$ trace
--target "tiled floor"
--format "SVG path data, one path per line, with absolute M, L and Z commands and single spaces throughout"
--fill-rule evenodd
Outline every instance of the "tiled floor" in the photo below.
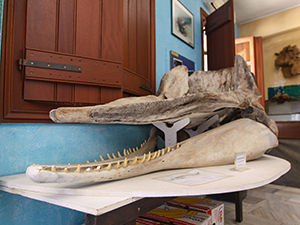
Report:
M 248 191 L 246 199 L 243 202 L 243 222 L 239 223 L 235 222 L 235 207 L 233 203 L 225 203 L 225 225 L 239 224 L 242 225 L 300 225 L 300 188 L 295 188 L 270 184 L 263 187 L 251 190 Z

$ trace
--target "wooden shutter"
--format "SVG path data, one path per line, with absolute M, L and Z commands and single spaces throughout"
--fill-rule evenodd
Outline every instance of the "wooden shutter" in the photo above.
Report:
M 153 59 L 155 54 L 154 47 L 155 36 L 154 29 L 154 23 L 155 23 L 153 10 L 155 9 L 153 0 L 124 0 L 124 24 L 124 36 L 123 40 L 124 48 L 124 92 L 133 95 L 147 95 L 155 92 L 154 87 L 154 81 L 151 74 L 153 74 L 155 68 Z
M 0 84 L 1 97 L 0 102 L 0 121 L 5 122 L 49 122 L 48 111 L 61 106 L 78 106 L 100 104 L 125 96 L 154 94 L 155 88 L 155 0 L 10 0 L 6 0 L 4 8 L 3 37 Z
M 232 67 L 234 64 L 235 49 L 234 36 L 234 27 L 233 6 L 233 2 L 234 1 L 230 0 L 221 7 L 215 11 L 206 18 L 206 25 L 207 43 L 208 65 L 208 70 L 215 70 L 228 67 Z
M 45 68 L 38 68 L 25 66 L 24 99 L 29 100 L 61 102 L 88 103 L 103 103 L 102 96 L 106 95 L 107 91 L 113 92 L 110 100 L 121 96 L 121 91 L 122 69 L 121 65 L 122 59 L 122 38 L 120 34 L 122 26 L 122 0 L 117 0 L 113 1 L 107 0 L 91 0 L 87 1 L 83 0 L 74 1 L 70 0 L 62 0 L 58 1 L 50 0 L 27 0 L 26 36 L 25 55 L 26 60 L 41 62 L 49 62 L 49 68 L 52 64 L 71 65 L 80 66 L 80 71 L 75 72 Z

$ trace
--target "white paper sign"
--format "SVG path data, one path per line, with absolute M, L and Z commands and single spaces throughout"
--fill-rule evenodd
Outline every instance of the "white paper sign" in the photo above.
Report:
M 155 178 L 156 179 L 173 183 L 179 184 L 192 186 L 193 185 L 198 185 L 214 181 L 227 177 L 225 176 L 227 175 L 215 173 L 203 171 L 201 170 L 195 169 L 188 172 L 180 173 L 175 174 L 163 177 Z
M 235 168 L 236 170 L 240 170 L 245 169 L 246 165 L 246 153 L 244 152 L 239 152 L 241 153 L 236 153 L 235 156 Z

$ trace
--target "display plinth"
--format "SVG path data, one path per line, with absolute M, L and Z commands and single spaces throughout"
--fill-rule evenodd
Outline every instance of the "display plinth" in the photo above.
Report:
M 118 181 L 93 184 L 48 184 L 34 183 L 24 174 L 9 176 L 0 178 L 0 189 L 14 194 L 18 194 L 27 197 L 80 211 L 86 213 L 94 215 L 99 215 L 146 197 L 168 197 L 215 194 L 247 190 L 265 185 L 277 179 L 284 174 L 290 169 L 290 163 L 285 160 L 271 156 L 265 155 L 259 159 L 247 162 L 247 170 L 241 171 L 234 170 L 234 165 L 216 166 L 210 167 L 196 168 L 200 171 L 204 171 L 227 175 L 223 178 L 212 182 L 192 186 L 179 184 L 158 180 L 157 178 L 174 174 L 185 171 L 190 171 L 194 169 L 171 170 L 158 172 L 123 180 Z

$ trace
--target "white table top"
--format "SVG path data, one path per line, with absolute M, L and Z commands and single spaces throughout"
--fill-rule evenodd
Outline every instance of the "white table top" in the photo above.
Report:
M 34 183 L 24 174 L 2 177 L 0 179 L 0 190 L 1 190 L 38 200 L 69 208 L 93 215 L 99 215 L 138 200 L 144 197 L 164 197 L 202 195 L 222 193 L 246 190 L 262 186 L 272 182 L 287 172 L 290 168 L 290 163 L 285 160 L 271 156 L 265 155 L 261 158 L 253 161 L 247 162 L 247 169 L 243 171 L 239 171 L 233 170 L 234 165 L 217 166 L 198 168 L 196 170 L 225 175 L 224 178 L 207 183 L 192 186 L 188 185 L 178 184 L 159 180 L 156 178 L 168 176 L 184 172 L 192 171 L 194 169 L 186 169 L 162 171 L 132 178 L 118 181 L 94 184 L 65 184 Z

